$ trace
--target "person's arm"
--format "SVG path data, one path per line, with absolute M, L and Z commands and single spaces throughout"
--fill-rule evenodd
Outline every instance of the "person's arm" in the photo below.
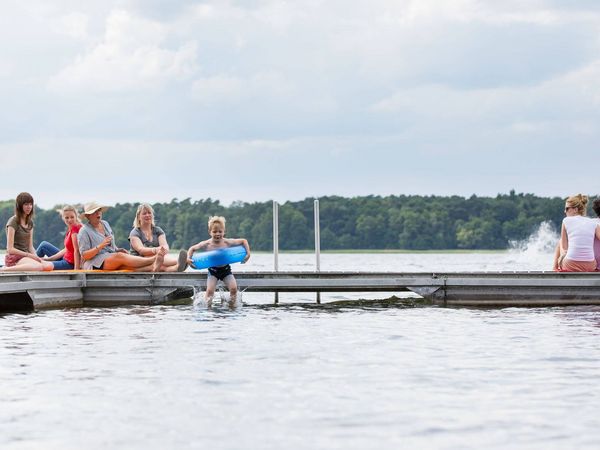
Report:
M 208 241 L 202 241 L 197 244 L 194 245 L 189 248 L 187 253 L 188 255 L 188 260 L 190 259 L 194 252 L 205 249 Z
M 7 226 L 6 230 L 7 242 L 7 254 L 23 256 L 24 257 L 28 257 L 36 260 L 41 261 L 41 257 L 40 259 L 35 252 L 31 253 L 20 250 L 14 247 L 15 230 L 12 226 Z
M 99 254 L 101 250 L 110 244 L 112 240 L 112 235 L 106 236 L 100 244 L 94 247 L 91 246 L 91 239 L 89 235 L 83 231 L 78 234 L 80 253 L 83 260 L 89 260 L 93 258 Z
M 600 240 L 600 226 L 599 224 L 596 228 L 595 233 L 596 238 Z
M 33 228 L 32 230 L 29 234 L 29 257 L 41 262 L 43 261 L 43 259 L 37 255 L 35 248 L 33 245 Z
M 78 234 L 74 232 L 71 236 L 74 252 L 74 269 L 78 271 L 81 267 L 81 258 L 79 248 L 78 238 Z
M 568 236 L 563 222 L 561 229 L 561 235 L 559 247 L 559 254 L 557 259 L 554 265 L 554 269 L 558 270 L 562 269 L 562 263 L 566 255 L 568 248 Z
M 160 247 L 164 248 L 167 252 L 171 249 L 170 248 L 167 241 L 165 232 L 162 234 L 158 236 L 158 240 Z
M 62 258 L 66 252 L 66 248 L 63 248 L 63 249 L 54 255 L 50 256 L 52 257 L 48 257 L 42 258 L 46 261 L 56 261 Z
M 243 263 L 247 262 L 247 261 L 250 257 L 250 248 L 247 240 L 242 238 L 237 238 L 239 239 L 226 239 L 226 243 L 230 246 L 240 245 L 244 246 L 244 247 L 246 251 L 246 256 L 242 262 Z
M 136 251 L 139 255 L 144 256 L 153 256 L 158 253 L 158 248 L 153 248 L 145 247 L 142 243 L 141 238 L 133 236 L 130 239 L 131 248 Z

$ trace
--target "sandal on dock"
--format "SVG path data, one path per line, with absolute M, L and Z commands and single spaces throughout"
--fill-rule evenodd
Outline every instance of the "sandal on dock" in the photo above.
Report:
M 177 271 L 180 272 L 184 272 L 187 267 L 187 254 L 186 250 L 181 250 L 179 253 Z

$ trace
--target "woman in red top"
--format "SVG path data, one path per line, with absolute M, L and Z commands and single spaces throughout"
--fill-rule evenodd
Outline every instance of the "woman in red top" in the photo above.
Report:
M 37 255 L 47 261 L 51 261 L 55 270 L 71 270 L 80 268 L 80 258 L 78 242 L 78 233 L 82 226 L 78 219 L 77 210 L 72 206 L 69 205 L 62 208 L 61 213 L 62 218 L 67 226 L 64 242 L 65 246 L 61 251 L 53 245 L 45 241 L 40 244 L 36 251 Z

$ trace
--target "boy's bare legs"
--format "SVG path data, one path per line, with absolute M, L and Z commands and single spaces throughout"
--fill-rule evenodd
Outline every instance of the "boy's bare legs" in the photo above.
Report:
M 223 280 L 225 284 L 229 291 L 230 296 L 229 305 L 232 308 L 236 305 L 238 289 L 237 285 L 237 281 L 233 275 L 229 275 Z
M 207 307 L 211 308 L 216 287 L 218 280 L 217 278 L 209 274 L 207 278 L 207 285 L 205 294 L 205 298 L 207 305 Z

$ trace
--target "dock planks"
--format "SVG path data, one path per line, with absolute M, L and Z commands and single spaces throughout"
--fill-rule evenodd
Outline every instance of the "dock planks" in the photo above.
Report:
M 512 272 L 454 272 L 432 273 L 356 272 L 237 272 L 236 277 L 240 289 L 257 292 L 414 292 L 434 304 L 445 306 L 500 307 L 511 306 L 541 306 L 600 305 L 600 273 Z M 33 310 L 64 307 L 134 305 L 152 305 L 192 296 L 195 289 L 205 289 L 206 272 L 160 273 L 111 272 L 80 272 L 58 271 L 45 273 L 33 272 L 0 274 L 0 310 Z

